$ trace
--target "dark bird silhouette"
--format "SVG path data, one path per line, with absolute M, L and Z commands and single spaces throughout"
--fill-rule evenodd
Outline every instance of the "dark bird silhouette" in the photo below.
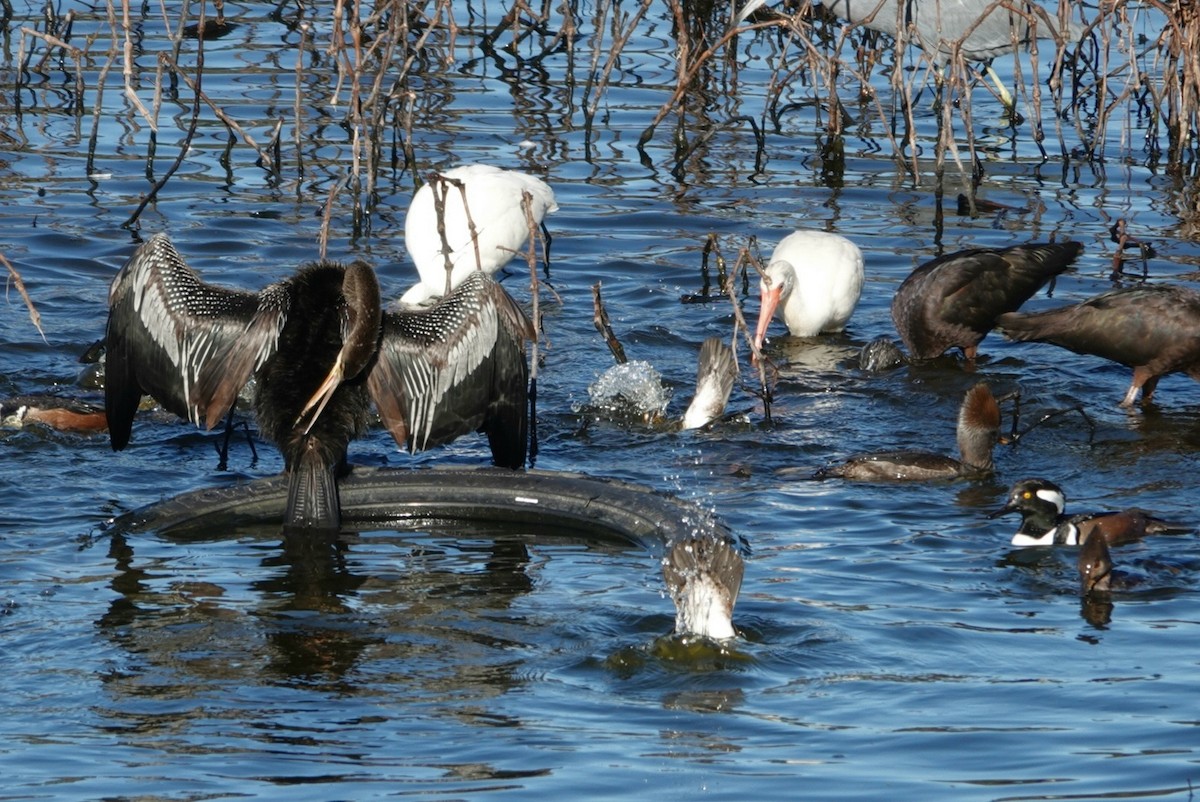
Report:
M 972 249 L 946 255 L 918 267 L 901 284 L 892 300 L 891 308 L 894 324 L 911 356 L 917 359 L 933 359 L 957 346 L 969 360 L 976 356 L 978 344 L 995 325 L 999 315 L 1016 310 L 1050 280 L 1067 269 L 1083 250 L 1080 243 L 1070 241 L 1061 243 L 1034 243 L 1001 249 Z
M 109 298 L 105 407 L 113 450 L 126 448 L 141 395 L 149 394 L 171 412 L 211 428 L 225 416 L 250 376 L 257 378 L 254 406 L 262 433 L 280 447 L 290 479 L 285 524 L 298 528 L 336 529 L 341 521 L 335 480 L 346 471 L 347 444 L 366 430 L 371 400 L 397 443 L 414 451 L 444 443 L 472 430 L 486 431 L 495 464 L 517 469 L 525 463 L 528 438 L 526 341 L 535 334 L 523 311 L 488 275 L 477 271 L 434 307 L 396 312 L 382 311 L 377 276 L 367 263 L 316 262 L 256 293 L 209 285 L 187 266 L 166 235 L 157 234 L 138 249 L 113 280 Z
M 993 471 L 993 448 L 998 441 L 1001 418 L 997 401 L 986 383 L 980 382 L 968 390 L 960 407 L 957 428 L 957 438 L 961 460 L 935 453 L 911 450 L 869 453 L 851 457 L 841 464 L 831 465 L 816 472 L 814 478 L 839 478 L 863 481 L 923 481 L 982 476 Z
M 1133 368 L 1132 382 L 1120 405 L 1132 407 L 1141 391 L 1143 404 L 1149 404 L 1161 376 L 1180 371 L 1200 381 L 1200 293 L 1174 285 L 1143 285 L 1110 291 L 1074 305 L 1033 313 L 1009 313 L 1001 316 L 997 324 L 1003 334 L 1013 340 L 1045 342 L 1082 354 L 1098 356 Z
M 994 518 L 1013 512 L 1020 512 L 1022 523 L 1010 542 L 1015 546 L 1081 545 L 1093 537 L 1102 537 L 1110 546 L 1138 540 L 1149 534 L 1184 533 L 1192 531 L 1192 527 L 1166 521 L 1137 508 L 1115 511 L 1084 513 L 1065 515 L 1065 495 L 1061 487 L 1046 479 L 1032 478 L 1016 482 L 1010 489 L 1004 506 L 989 514 L 987 518 Z
M 1077 557 L 1077 567 L 1080 578 L 1081 593 L 1085 596 L 1092 593 L 1108 593 L 1111 589 L 1113 563 L 1107 542 L 1102 536 L 1087 539 L 1081 548 Z

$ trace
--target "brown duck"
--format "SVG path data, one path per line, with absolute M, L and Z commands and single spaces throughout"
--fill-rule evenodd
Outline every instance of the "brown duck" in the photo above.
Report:
M 816 472 L 815 478 L 839 478 L 863 481 L 924 481 L 940 479 L 968 478 L 987 475 L 993 471 L 993 448 L 999 440 L 1000 412 L 995 398 L 987 384 L 981 381 L 968 390 L 960 407 L 957 430 L 958 445 L 961 459 L 933 453 L 912 450 L 870 453 L 853 456 L 843 463 L 826 467 Z

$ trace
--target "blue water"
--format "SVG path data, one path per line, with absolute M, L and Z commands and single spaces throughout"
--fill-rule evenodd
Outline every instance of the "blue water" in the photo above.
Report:
M 1193 522 L 1200 394 L 1190 378 L 1165 378 L 1150 411 L 1117 409 L 1129 378 L 1125 368 L 991 335 L 972 370 L 950 361 L 868 376 L 853 365 L 857 346 L 892 329 L 887 304 L 908 271 L 944 251 L 1069 236 L 1087 246 L 1077 269 L 1031 307 L 1075 301 L 1109 288 L 1117 218 L 1156 247 L 1151 276 L 1188 282 L 1199 262 L 1192 168 L 1169 169 L 1142 148 L 1146 122 L 1135 114 L 1114 117 L 1104 161 L 1062 161 L 1078 138 L 1072 121 L 1055 129 L 1043 164 L 1027 124 L 1011 129 L 986 91 L 976 88 L 971 116 L 986 171 L 977 195 L 1009 210 L 960 217 L 953 201 L 971 182 L 952 162 L 940 182 L 931 166 L 936 131 L 929 92 L 917 107 L 922 164 L 915 174 L 893 158 L 883 119 L 848 78 L 839 91 L 853 117 L 840 172 L 820 159 L 821 122 L 811 104 L 783 113 L 756 173 L 753 135 L 738 113 L 762 122 L 774 69 L 798 50 L 773 33 L 738 38 L 736 77 L 719 61 L 688 101 L 688 138 L 712 134 L 673 176 L 675 112 L 667 116 L 640 159 L 635 143 L 675 85 L 675 45 L 665 4 L 653 4 L 625 48 L 587 140 L 582 109 L 593 37 L 613 35 L 596 7 L 579 5 L 574 60 L 559 50 L 535 65 L 482 55 L 481 37 L 505 10 L 457 0 L 455 43 L 435 34 L 413 70 L 412 147 L 421 170 L 481 160 L 544 175 L 558 195 L 549 279 L 562 302 L 543 294 L 538 467 L 626 479 L 700 502 L 751 545 L 735 621 L 743 636 L 724 653 L 662 650 L 675 617 L 654 558 L 640 550 L 522 532 L 378 531 L 347 535 L 340 560 L 311 575 L 271 532 L 182 541 L 147 533 L 115 537 L 104 525 L 112 516 L 179 493 L 278 473 L 278 452 L 234 439 L 227 471 L 217 470 L 217 437 L 153 411 L 141 415 L 129 450 L 113 454 L 106 438 L 29 428 L 0 431 L 7 468 L 0 477 L 0 622 L 7 669 L 0 675 L 2 799 L 724 798 L 921 799 L 1191 798 L 1198 760 L 1196 535 L 1156 537 L 1114 552 L 1119 567 L 1140 581 L 1114 594 L 1108 609 L 1080 603 L 1071 551 L 1011 554 L 1012 519 L 987 520 L 1013 480 L 1041 474 L 1066 488 L 1070 510 L 1144 506 L 1169 519 Z M 75 114 L 73 61 L 55 56 L 16 89 L 22 26 L 43 28 L 41 7 L 17 2 L 0 50 L 0 251 L 23 276 L 47 335 L 41 338 L 12 288 L 1 323 L 0 395 L 51 392 L 96 399 L 75 358 L 103 333 L 108 281 L 135 245 L 124 223 L 153 184 L 146 174 L 151 129 L 122 94 L 120 49 L 100 98 L 96 91 L 112 40 L 105 14 L 79 3 L 72 42 L 85 47 L 83 113 Z M 142 235 L 167 230 L 192 266 L 213 282 L 257 289 L 314 257 L 330 192 L 353 172 L 328 18 L 310 11 L 296 131 L 298 33 L 260 4 L 226 3 L 237 30 L 205 45 L 204 91 L 262 147 L 282 119 L 279 176 L 256 166 L 257 154 L 204 107 L 190 152 L 135 226 Z M 597 418 L 587 411 L 588 387 L 613 362 L 592 324 L 591 285 L 601 280 L 609 314 L 630 358 L 650 361 L 675 392 L 667 414 L 682 415 L 703 338 L 733 331 L 730 303 L 680 304 L 702 287 L 702 247 L 713 232 L 730 264 L 753 236 L 763 254 L 801 225 L 851 236 L 867 255 L 867 286 L 846 336 L 792 342 L 775 326 L 769 352 L 779 370 L 768 424 L 747 361 L 730 405 L 742 418 L 691 434 Z M 964 390 L 982 378 L 1000 392 L 1021 389 L 1026 423 L 1043 410 L 1081 403 L 1097 426 L 1093 438 L 1079 415 L 1063 415 L 999 452 L 993 480 L 892 487 L 808 481 L 810 470 L 856 451 L 913 447 L 953 452 L 955 412 Z M 328 255 L 372 260 L 389 295 L 411 283 L 402 225 L 415 176 L 391 162 L 391 124 L 373 198 L 345 185 L 333 200 Z M 410 459 L 376 429 L 351 448 L 354 462 L 394 466 L 486 463 L 487 445 L 476 437 Z M 152 174 L 159 180 L 179 153 L 194 97 L 185 84 L 163 100 Z M 151 107 L 157 54 L 171 50 L 157 5 L 138 13 L 137 95 Z M 801 76 L 782 91 L 794 103 L 828 95 Z M 514 267 L 506 286 L 528 302 L 528 277 Z M 518 48 L 527 59 L 549 41 L 535 34 Z M 179 63 L 194 70 L 196 41 L 184 41 Z M 1128 30 L 1154 33 L 1155 22 L 1136 15 Z M 888 110 L 888 76 L 871 78 Z M 95 162 L 89 176 L 87 150 L 96 123 Z M 354 226 L 356 199 L 370 214 Z

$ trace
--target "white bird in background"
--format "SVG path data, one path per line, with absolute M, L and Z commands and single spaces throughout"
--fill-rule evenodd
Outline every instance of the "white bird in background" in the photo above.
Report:
M 922 47 L 939 65 L 949 58 L 960 41 L 961 54 L 970 61 L 987 61 L 1013 51 L 1015 45 L 1027 45 L 1034 39 L 1052 39 L 1056 33 L 1035 10 L 1040 4 L 1019 1 L 1011 3 L 1012 10 L 1005 4 L 987 0 L 823 0 L 822 4 L 835 16 L 897 38 L 901 30 L 910 31 L 913 43 Z M 1077 42 L 1081 32 L 1073 24 L 1068 35 Z
M 480 269 L 491 274 L 503 267 L 527 242 L 530 228 L 523 203 L 524 192 L 529 194 L 529 212 L 535 224 L 541 225 L 545 215 L 558 210 L 553 190 L 539 178 L 523 173 L 481 164 L 467 164 L 438 173 L 423 185 L 414 196 L 406 216 L 405 245 L 420 275 L 420 282 L 401 296 L 402 303 L 416 305 L 441 296 L 447 291 L 447 260 L 451 266 L 450 289 L 454 289 L 473 270 Z M 443 208 L 443 226 L 439 227 L 438 200 Z M 439 228 L 444 230 L 447 254 Z
M 822 0 L 821 5 L 836 17 L 918 46 L 923 49 L 936 66 L 944 66 L 957 50 L 969 62 L 986 62 L 1014 51 L 1015 46 L 1027 47 L 1033 40 L 1050 40 L 1064 34 L 1068 43 L 1079 42 L 1084 29 L 1070 21 L 1063 32 L 1053 12 L 1047 10 L 1043 4 L 1019 0 L 1009 3 L 992 0 Z M 985 71 L 995 84 L 1004 104 L 1011 109 L 1014 104 L 1011 94 L 989 65 Z M 735 25 L 746 21 L 764 4 L 765 0 L 751 0 L 735 19 Z
M 792 336 L 807 337 L 843 330 L 860 297 L 864 278 L 864 260 L 860 249 L 848 239 L 839 235 L 821 231 L 799 230 L 785 237 L 773 252 L 760 284 L 761 307 L 754 342 L 760 349 L 773 316 L 778 316 L 785 322 Z

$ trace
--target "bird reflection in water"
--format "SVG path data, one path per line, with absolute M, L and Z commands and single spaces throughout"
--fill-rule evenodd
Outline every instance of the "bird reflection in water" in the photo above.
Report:
M 432 527 L 420 532 L 355 534 L 284 530 L 281 540 L 274 540 L 275 526 L 210 532 L 203 539 L 234 544 L 237 559 L 224 560 L 220 578 L 197 579 L 184 563 L 135 555 L 135 543 L 120 531 L 113 532 L 109 552 L 117 567 L 111 583 L 115 596 L 97 626 L 126 653 L 137 656 L 138 670 L 114 677 L 116 689 L 140 695 L 148 683 L 200 689 L 235 679 L 252 685 L 268 683 L 342 684 L 357 670 L 386 671 L 414 683 L 414 693 L 451 692 L 477 701 L 520 685 L 511 651 L 529 625 L 520 618 L 498 615 L 534 589 L 527 544 L 517 535 L 497 531 L 463 532 Z M 256 565 L 238 567 L 247 554 Z M 256 576 L 239 589 L 243 576 Z M 247 587 L 253 594 L 246 610 Z M 225 659 L 229 649 L 237 659 Z M 263 548 L 260 560 L 252 553 Z

